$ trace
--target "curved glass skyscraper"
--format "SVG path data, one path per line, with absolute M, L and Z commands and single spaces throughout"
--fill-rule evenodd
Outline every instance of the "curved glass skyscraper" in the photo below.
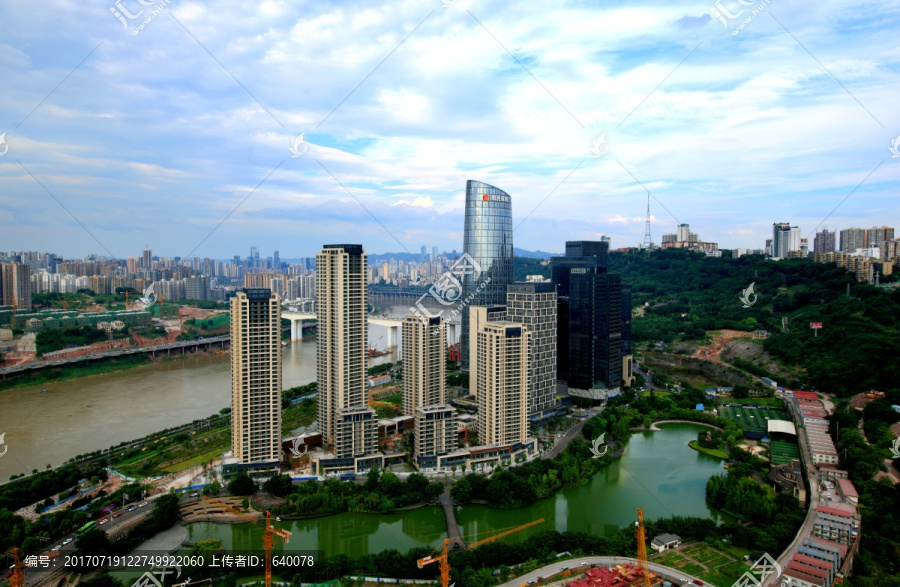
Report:
M 469 306 L 506 306 L 507 286 L 512 284 L 514 279 L 513 262 L 513 235 L 511 201 L 509 194 L 493 186 L 469 179 L 466 185 L 466 198 L 463 252 L 471 257 L 473 265 L 481 271 L 467 272 L 463 275 L 462 299 L 467 302 L 462 314 L 462 334 L 460 342 L 460 359 L 463 370 L 469 368 Z

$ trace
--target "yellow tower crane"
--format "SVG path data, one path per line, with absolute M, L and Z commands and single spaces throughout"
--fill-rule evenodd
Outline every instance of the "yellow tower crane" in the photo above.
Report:
M 264 531 L 265 573 L 265 587 L 271 587 L 272 565 L 272 560 L 273 536 L 279 536 L 287 544 L 292 532 L 275 528 L 271 518 L 270 512 L 266 511 Z M 226 503 L 203 496 L 202 500 L 221 507 L 227 511 L 248 521 L 255 524 L 259 524 L 260 520 L 244 513 Z
M 636 525 L 638 561 L 643 575 L 644 587 L 651 587 L 651 581 L 649 573 L 648 559 L 647 555 L 645 529 L 643 519 L 643 511 L 641 507 L 637 510 L 638 518 Z
M 449 575 L 450 569 L 447 556 L 448 556 L 447 547 L 451 541 L 448 537 L 443 543 L 442 554 L 438 556 L 428 556 L 417 560 L 417 566 L 420 569 L 429 564 L 436 563 L 440 563 L 440 575 L 441 587 L 449 587 Z M 468 545 L 467 549 L 473 549 L 483 544 L 488 543 L 538 524 L 545 522 L 542 518 L 498 534 L 486 539 Z

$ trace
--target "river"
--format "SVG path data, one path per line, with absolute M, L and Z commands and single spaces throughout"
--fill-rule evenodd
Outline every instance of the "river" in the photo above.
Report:
M 0 458 L 0 481 L 14 474 L 28 473 L 33 469 L 43 470 L 47 464 L 57 466 L 78 455 L 101 449 L 212 415 L 231 404 L 230 352 L 221 355 L 203 354 L 145 365 L 129 369 L 39 385 L 0 391 L 0 434 L 5 433 L 6 454 Z M 316 379 L 316 340 L 312 338 L 283 347 L 282 385 L 286 388 L 307 384 Z M 369 359 L 369 366 L 386 361 L 397 361 L 396 354 Z
M 718 518 L 718 514 L 705 505 L 705 482 L 711 475 L 724 471 L 720 461 L 692 450 L 687 445 L 702 427 L 686 424 L 663 425 L 662 431 L 637 433 L 631 438 L 623 456 L 591 479 L 586 486 L 563 490 L 552 497 L 515 510 L 502 510 L 479 505 L 457 506 L 457 519 L 463 536 L 470 542 L 485 538 L 504 530 L 541 518 L 546 522 L 507 537 L 503 541 L 520 541 L 544 529 L 585 531 L 595 535 L 611 536 L 622 527 L 635 522 L 637 508 L 643 508 L 648 519 L 677 515 Z M 438 547 L 447 533 L 442 509 L 435 507 L 427 507 L 397 514 L 381 515 L 347 513 L 309 520 L 281 522 L 281 526 L 292 532 L 289 544 L 277 547 L 285 552 L 320 550 L 326 555 L 345 554 L 354 557 L 393 548 L 404 551 L 417 546 Z M 262 529 L 252 524 L 227 525 L 203 522 L 189 525 L 190 542 L 213 538 L 221 540 L 225 549 L 260 550 L 262 542 Z

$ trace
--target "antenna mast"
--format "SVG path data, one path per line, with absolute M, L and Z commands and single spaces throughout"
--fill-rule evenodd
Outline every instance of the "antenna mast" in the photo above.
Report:
M 650 194 L 648 191 L 647 198 L 647 208 L 644 239 L 641 249 L 648 249 L 652 248 L 651 230 L 650 213 Z

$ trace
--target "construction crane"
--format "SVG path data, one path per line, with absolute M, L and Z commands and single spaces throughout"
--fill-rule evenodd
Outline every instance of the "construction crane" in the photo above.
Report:
M 417 560 L 417 565 L 420 570 L 425 566 L 434 563 L 440 563 L 440 575 L 441 587 L 448 587 L 450 578 L 449 574 L 450 569 L 447 557 L 448 553 L 447 548 L 452 539 L 446 538 L 443 543 L 442 554 L 439 556 L 428 556 Z M 473 549 L 483 544 L 488 543 L 546 521 L 542 518 L 537 520 L 498 534 L 486 539 L 468 545 L 467 549 Z
M 279 536 L 287 544 L 292 532 L 275 528 L 271 518 L 270 512 L 266 511 L 264 531 L 265 573 L 265 587 L 271 587 L 273 536 Z M 227 511 L 248 521 L 255 524 L 259 524 L 260 520 L 244 513 L 226 503 L 203 496 L 202 500 L 221 507 Z
M 643 582 L 645 587 L 652 587 L 649 572 L 648 560 L 646 548 L 646 542 L 645 529 L 643 519 L 643 508 L 637 509 L 638 519 L 636 525 L 638 561 L 642 571 L 643 577 Z
M 25 582 L 24 579 L 24 572 L 25 566 L 23 562 L 20 558 L 22 551 L 18 548 L 14 547 L 7 552 L 13 556 L 13 564 L 11 567 L 13 571 L 12 575 L 9 579 L 9 587 L 24 587 Z

